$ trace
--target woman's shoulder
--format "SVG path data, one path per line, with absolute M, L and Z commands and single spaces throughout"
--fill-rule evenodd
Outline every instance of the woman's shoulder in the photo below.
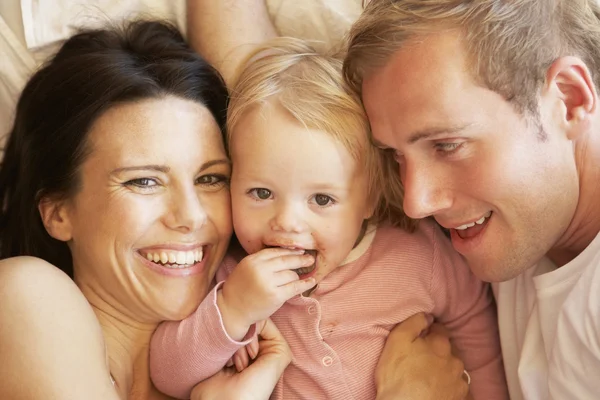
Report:
M 58 268 L 44 260 L 36 257 L 22 256 L 0 260 L 0 300 L 6 301 L 10 299 L 14 302 L 18 299 L 16 306 L 25 311 L 27 307 L 35 306 L 32 311 L 39 305 L 42 309 L 66 302 L 86 302 L 85 298 L 71 278 Z
M 93 310 L 80 290 L 70 278 L 57 268 L 43 260 L 31 257 L 16 257 L 0 261 L 0 353 L 4 356 L 0 368 L 0 377 L 12 376 L 10 380 L 2 379 L 0 386 L 0 398 L 42 398 L 55 396 L 82 395 L 77 383 L 86 384 L 85 376 L 91 374 L 95 376 L 106 374 L 108 380 L 105 351 L 101 328 Z

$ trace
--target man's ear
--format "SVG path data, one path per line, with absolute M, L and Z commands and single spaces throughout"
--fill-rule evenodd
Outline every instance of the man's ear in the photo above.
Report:
M 49 197 L 45 197 L 40 200 L 38 207 L 44 226 L 50 236 L 58 240 L 66 242 L 72 239 L 72 227 L 68 211 L 68 201 L 55 199 Z
M 595 86 L 588 68 L 582 60 L 576 57 L 567 56 L 557 59 L 549 68 L 546 76 L 547 88 L 551 89 L 555 86 L 561 103 L 561 119 L 562 125 L 566 127 L 567 136 L 569 140 L 574 140 L 583 132 L 588 130 L 590 125 L 592 115 L 596 109 L 598 98 Z

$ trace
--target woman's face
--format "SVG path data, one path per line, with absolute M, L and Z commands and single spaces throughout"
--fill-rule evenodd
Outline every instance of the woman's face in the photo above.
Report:
M 80 189 L 64 207 L 70 233 L 69 245 L 73 256 L 75 280 L 89 300 L 99 299 L 140 321 L 152 322 L 165 319 L 180 319 L 194 311 L 204 297 L 227 248 L 231 233 L 230 201 L 228 184 L 230 168 L 218 126 L 209 111 L 198 103 L 174 97 L 167 97 L 115 106 L 100 117 L 91 128 L 89 142 L 91 152 L 79 171 Z

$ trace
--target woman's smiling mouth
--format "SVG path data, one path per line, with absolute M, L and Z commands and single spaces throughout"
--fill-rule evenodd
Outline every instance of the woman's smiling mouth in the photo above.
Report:
M 183 246 L 155 246 L 137 250 L 137 253 L 144 264 L 154 271 L 163 275 L 174 276 L 186 276 L 196 274 L 202 272 L 205 268 L 207 256 L 211 246 L 205 245 L 185 245 Z
M 177 251 L 164 249 L 164 250 L 155 249 L 148 251 L 140 251 L 140 254 L 150 261 L 171 268 L 185 268 L 203 260 L 203 248 L 202 248 L 190 251 Z

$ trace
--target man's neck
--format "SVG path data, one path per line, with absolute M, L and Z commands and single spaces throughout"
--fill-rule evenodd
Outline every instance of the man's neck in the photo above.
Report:
M 575 144 L 575 150 L 576 164 L 579 176 L 579 198 L 576 210 L 573 218 L 565 232 L 555 246 L 547 254 L 557 266 L 562 266 L 574 259 L 593 241 L 600 231 L 600 137 L 596 135 L 588 135 Z

